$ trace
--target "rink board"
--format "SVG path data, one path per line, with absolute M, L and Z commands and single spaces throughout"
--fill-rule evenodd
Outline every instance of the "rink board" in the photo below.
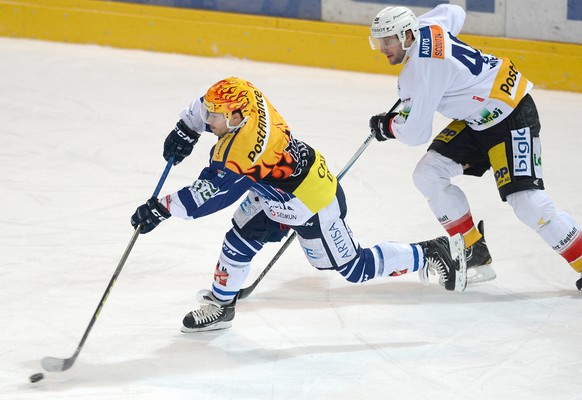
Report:
M 77 43 L 88 43 L 130 49 L 136 49 L 214 57 L 233 57 L 252 60 L 362 72 L 398 74 L 401 67 L 391 67 L 380 53 L 371 51 L 368 44 L 368 27 L 364 26 L 285 18 L 260 16 L 111 2 L 75 0 L 34 0 L 14 1 L 0 0 L 0 36 Z M 462 39 L 485 52 L 512 58 L 520 70 L 540 88 L 582 92 L 582 45 L 465 35 L 460 35 Z

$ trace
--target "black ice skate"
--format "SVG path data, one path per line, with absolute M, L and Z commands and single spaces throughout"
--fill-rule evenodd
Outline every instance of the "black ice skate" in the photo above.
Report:
M 229 304 L 222 304 L 215 298 L 210 290 L 201 290 L 198 294 L 198 300 L 202 305 L 200 309 L 189 312 L 183 319 L 183 326 L 180 331 L 187 333 L 225 329 L 230 328 L 235 315 L 235 306 L 236 300 Z
M 577 289 L 582 291 L 582 275 L 581 278 L 576 281 L 576 285 Z
M 420 271 L 421 277 L 421 281 L 428 282 L 428 273 L 439 274 L 439 282 L 444 285 L 446 290 L 453 291 L 464 291 L 467 283 L 466 268 L 467 268 L 464 253 L 464 242 L 461 235 L 457 234 L 451 238 L 444 236 L 431 240 L 418 243 L 424 251 L 425 259 L 425 267 Z
M 484 235 L 484 221 L 479 221 L 477 228 L 483 237 L 465 250 L 465 254 L 467 263 L 467 280 L 469 284 L 471 284 L 490 281 L 496 278 L 496 274 L 491 265 L 492 261 L 491 255 L 487 247 Z

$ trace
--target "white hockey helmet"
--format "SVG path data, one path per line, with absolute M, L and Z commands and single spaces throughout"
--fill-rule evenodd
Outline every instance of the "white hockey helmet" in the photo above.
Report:
M 396 35 L 401 43 L 403 49 L 406 50 L 411 47 L 405 47 L 406 35 L 407 30 L 411 30 L 415 40 L 419 37 L 419 23 L 414 13 L 409 8 L 401 6 L 395 7 L 386 7 L 378 13 L 374 19 L 370 28 L 370 44 L 373 50 L 378 50 L 380 47 L 380 39 L 386 37 Z

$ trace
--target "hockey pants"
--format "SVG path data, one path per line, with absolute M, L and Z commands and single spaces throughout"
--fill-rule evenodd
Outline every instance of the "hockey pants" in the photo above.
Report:
M 338 184 L 337 194 L 331 204 L 321 210 L 305 223 L 299 226 L 289 227 L 296 231 L 301 246 L 307 259 L 312 266 L 321 270 L 336 270 L 348 281 L 354 283 L 364 282 L 379 277 L 396 276 L 408 272 L 413 272 L 423 268 L 425 263 L 423 252 L 420 245 L 390 242 L 383 242 L 371 248 L 362 248 L 351 231 L 345 220 L 347 208 L 343 191 Z M 229 301 L 234 298 L 243 285 L 250 271 L 252 258 L 263 248 L 265 243 L 280 241 L 288 232 L 288 228 L 270 219 L 260 206 L 260 200 L 257 194 L 251 192 L 235 212 L 233 219 L 233 228 L 228 231 L 224 239 L 221 253 L 217 264 L 212 287 L 214 296 L 221 301 Z

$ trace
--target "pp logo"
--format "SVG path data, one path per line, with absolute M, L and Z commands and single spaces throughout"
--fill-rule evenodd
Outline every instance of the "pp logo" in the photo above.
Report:
M 447 143 L 456 137 L 466 126 L 465 121 L 454 121 L 441 131 L 434 139 Z
M 510 182 L 511 180 L 511 176 L 510 176 L 508 167 L 503 167 L 495 171 L 494 175 L 497 183 L 498 188 Z
M 458 133 L 457 131 L 447 128 L 445 128 L 439 133 L 435 139 L 446 143 L 450 142 Z

